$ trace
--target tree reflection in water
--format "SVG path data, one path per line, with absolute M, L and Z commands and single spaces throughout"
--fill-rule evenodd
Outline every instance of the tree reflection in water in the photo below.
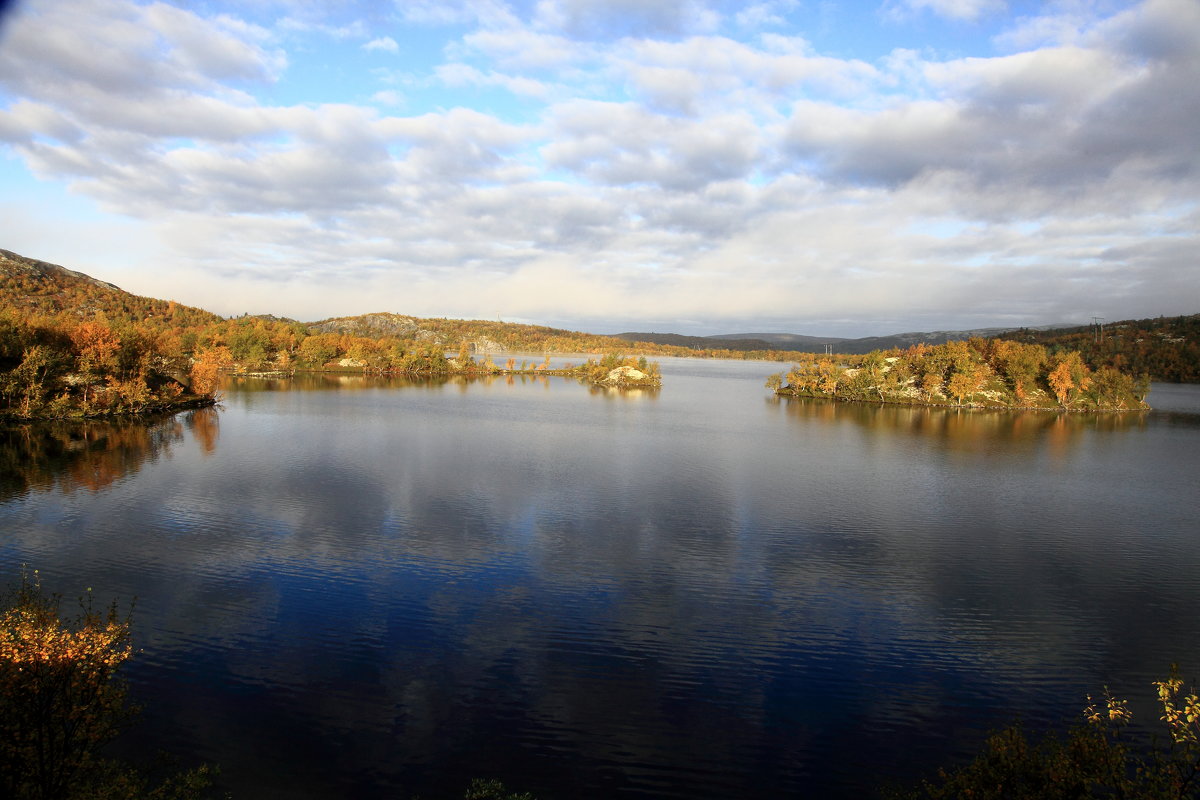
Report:
M 1145 429 L 1147 412 L 1109 413 L 1079 413 L 969 409 L 837 401 L 819 398 L 786 398 L 773 396 L 765 401 L 769 404 L 781 408 L 787 416 L 799 422 L 810 420 L 856 425 L 881 435 L 909 436 L 925 441 L 932 437 L 954 450 L 993 449 L 998 441 L 1006 442 L 1005 448 L 1015 445 L 1034 447 L 1045 438 L 1057 448 L 1068 447 L 1087 431 L 1119 432 Z
M 214 453 L 219 436 L 219 411 L 209 406 L 165 417 L 98 421 L 53 421 L 0 427 L 0 501 L 20 496 L 32 490 L 49 491 L 56 489 L 68 494 L 80 489 L 96 492 L 156 461 L 191 435 L 205 455 Z

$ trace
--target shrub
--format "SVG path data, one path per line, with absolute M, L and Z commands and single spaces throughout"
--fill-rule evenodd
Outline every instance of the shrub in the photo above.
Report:
M 71 619 L 60 614 L 60 597 L 43 594 L 35 571 L 33 581 L 24 576 L 19 587 L 11 593 L 0 617 L 0 796 L 17 800 L 51 800 L 149 798 L 195 798 L 209 784 L 207 767 L 179 774 L 154 789 L 136 770 L 103 756 L 101 750 L 133 716 L 126 702 L 126 686 L 116 673 L 132 654 L 129 617 L 120 617 L 116 604 L 97 612 L 88 601 L 81 603 L 81 611 Z
M 1130 722 L 1131 714 L 1125 701 L 1115 699 L 1106 689 L 1102 700 L 1089 699 L 1080 724 L 1064 739 L 1049 736 L 1032 743 L 1020 725 L 1014 725 L 988 738 L 982 753 L 968 765 L 954 771 L 941 770 L 936 781 L 926 781 L 920 789 L 895 795 L 899 798 L 937 800 L 972 798 L 979 800 L 1068 800 L 1115 797 L 1143 800 L 1183 800 L 1200 796 L 1200 699 L 1194 689 L 1185 694 L 1177 668 L 1173 665 L 1168 678 L 1155 683 L 1163 713 L 1160 719 L 1167 724 L 1167 738 L 1148 750 L 1133 749 L 1122 737 L 1122 728 Z

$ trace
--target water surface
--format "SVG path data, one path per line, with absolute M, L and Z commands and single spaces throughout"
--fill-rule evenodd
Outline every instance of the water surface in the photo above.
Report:
M 1032 726 L 1066 725 L 1105 683 L 1153 722 L 1150 682 L 1178 660 L 1188 675 L 1200 674 L 1200 545 L 1195 518 L 1200 443 L 1200 387 L 1154 385 L 1150 413 L 1093 416 L 903 408 L 773 399 L 761 384 L 775 364 L 665 359 L 660 392 L 600 392 L 563 378 L 426 383 L 340 376 L 231 381 L 221 409 L 189 412 L 148 425 L 23 428 L 3 434 L 0 562 L 13 577 L 22 562 L 39 568 L 53 589 L 137 599 L 133 692 L 147 710 L 126 748 L 162 747 L 221 764 L 223 785 L 239 797 L 451 797 L 473 776 L 493 776 L 543 797 L 860 797 L 889 782 L 911 780 L 976 749 L 986 732 L 1019 716 Z

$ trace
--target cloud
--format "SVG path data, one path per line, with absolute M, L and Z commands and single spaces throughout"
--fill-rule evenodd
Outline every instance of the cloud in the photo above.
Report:
M 359 49 L 410 53 L 409 40 L 447 27 L 438 63 L 385 81 L 371 72 L 338 102 L 291 99 L 316 68 L 298 69 L 307 47 L 352 24 L 334 4 L 288 5 L 253 18 L 112 0 L 65 0 L 25 10 L 8 22 L 0 58 L 0 140 L 14 163 L 140 225 L 188 275 L 219 274 L 222 283 L 189 288 L 222 311 L 228 287 L 277 297 L 289 307 L 263 310 L 313 317 L 389 308 L 416 314 L 593 320 L 850 318 L 930 320 L 959 313 L 963 326 L 982 325 L 1020 305 L 1039 323 L 1082 309 L 1111 316 L 1135 294 L 1167 314 L 1196 293 L 1188 248 L 1195 252 L 1200 169 L 1193 131 L 1200 112 L 1200 9 L 1190 2 L 1155 0 L 1103 18 L 1080 8 L 1015 21 L 995 38 L 1002 53 L 938 60 L 928 50 L 903 49 L 874 60 L 829 55 L 793 30 L 745 35 L 740 25 L 786 23 L 786 3 L 737 18 L 743 4 L 546 2 L 517 11 L 504 4 L 404 4 L 387 26 L 366 24 L 332 52 L 351 51 L 345 65 L 368 60 Z M 475 96 L 480 106 L 449 106 L 447 99 Z
M 785 2 L 767 2 L 750 4 L 736 12 L 734 19 L 738 27 L 756 29 L 771 26 L 780 26 L 786 24 L 786 12 L 794 8 L 799 4 L 794 0 L 785 0 Z
M 595 54 L 589 46 L 577 43 L 566 37 L 519 28 L 506 29 L 485 29 L 473 32 L 463 37 L 462 48 L 492 60 L 501 68 L 517 70 L 559 70 L 572 67 L 595 58 Z
M 394 54 L 399 53 L 400 49 L 398 43 L 390 37 L 381 37 L 370 40 L 362 46 L 364 50 L 371 51 L 382 51 Z
M 448 87 L 456 88 L 465 86 L 484 87 L 499 87 L 518 95 L 541 98 L 546 97 L 550 92 L 550 87 L 540 81 L 523 77 L 506 75 L 494 72 L 484 73 L 469 65 L 457 63 L 439 65 L 435 71 L 436 79 Z
M 861 95 L 881 80 L 878 68 L 861 61 L 830 58 L 813 54 L 804 39 L 766 34 L 761 48 L 724 37 L 694 37 L 678 42 L 630 42 L 614 51 L 615 66 L 626 73 L 629 79 L 652 100 L 668 107 L 695 108 L 705 105 L 712 110 L 729 106 L 731 101 L 739 107 L 773 108 L 781 99 L 802 95 L 844 98 Z
M 830 102 L 801 101 L 794 106 L 785 136 L 786 149 L 798 162 L 830 179 L 896 187 L 917 180 L 961 194 L 964 212 L 990 218 L 1001 207 L 1009 215 L 1116 213 L 1137 197 L 1143 209 L 1196 198 L 1200 162 L 1188 121 L 1200 115 L 1200 97 L 1194 88 L 1200 80 L 1200 30 L 1184 16 L 1166 38 L 1153 34 L 1166 26 L 1152 24 L 1146 8 L 1123 25 L 1118 17 L 1088 37 L 1088 46 L 1063 46 L 987 59 L 975 58 L 925 64 L 920 69 L 933 97 L 919 100 L 897 100 L 878 110 L 850 108 Z M 1134 40 L 1135 20 L 1144 32 Z M 1131 53 L 1133 40 L 1143 44 Z
M 655 184 L 664 189 L 686 191 L 698 189 L 713 181 L 746 176 L 755 162 L 759 137 L 757 128 L 745 114 L 734 114 L 707 118 L 701 122 L 657 115 L 635 105 L 579 101 L 561 106 L 556 110 L 553 141 L 541 151 L 549 166 L 570 170 L 592 182 L 604 185 Z
M 1005 0 L 897 0 L 885 6 L 886 12 L 891 16 L 902 19 L 926 11 L 940 17 L 957 21 L 975 21 L 987 15 L 1002 12 L 1007 5 Z
M 667 38 L 715 30 L 720 22 L 720 14 L 697 0 L 661 0 L 651 3 L 640 0 L 539 0 L 533 22 L 535 27 L 564 33 L 574 39 L 589 41 L 625 38 Z
M 0 49 L 0 78 L 11 92 L 19 94 L 52 94 L 64 98 L 80 87 L 112 97 L 143 96 L 167 86 L 192 90 L 228 90 L 228 83 L 271 81 L 287 64 L 284 52 L 264 46 L 266 32 L 254 26 L 222 18 L 208 19 L 160 3 L 146 6 L 90 0 L 66 0 L 44 6 L 31 6 L 8 28 L 4 48 Z
M 406 0 L 396 4 L 396 11 L 404 21 L 415 24 L 441 26 L 452 26 L 478 24 L 490 27 L 514 25 L 516 17 L 506 3 L 495 0 Z

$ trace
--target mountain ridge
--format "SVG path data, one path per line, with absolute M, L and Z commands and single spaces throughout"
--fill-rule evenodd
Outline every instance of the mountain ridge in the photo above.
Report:
M 625 332 L 615 336 L 630 342 L 640 341 L 686 347 L 698 350 L 721 348 L 744 351 L 777 350 L 796 352 L 830 352 L 857 355 L 863 355 L 875 350 L 901 349 L 920 344 L 935 345 L 977 337 L 992 338 L 1008 333 L 1026 330 L 1048 330 L 1078 327 L 1070 323 L 1050 324 L 1052 325 L 1000 327 L 896 333 L 884 336 L 856 337 L 831 337 L 784 333 L 744 333 L 691 336 L 669 333 Z

